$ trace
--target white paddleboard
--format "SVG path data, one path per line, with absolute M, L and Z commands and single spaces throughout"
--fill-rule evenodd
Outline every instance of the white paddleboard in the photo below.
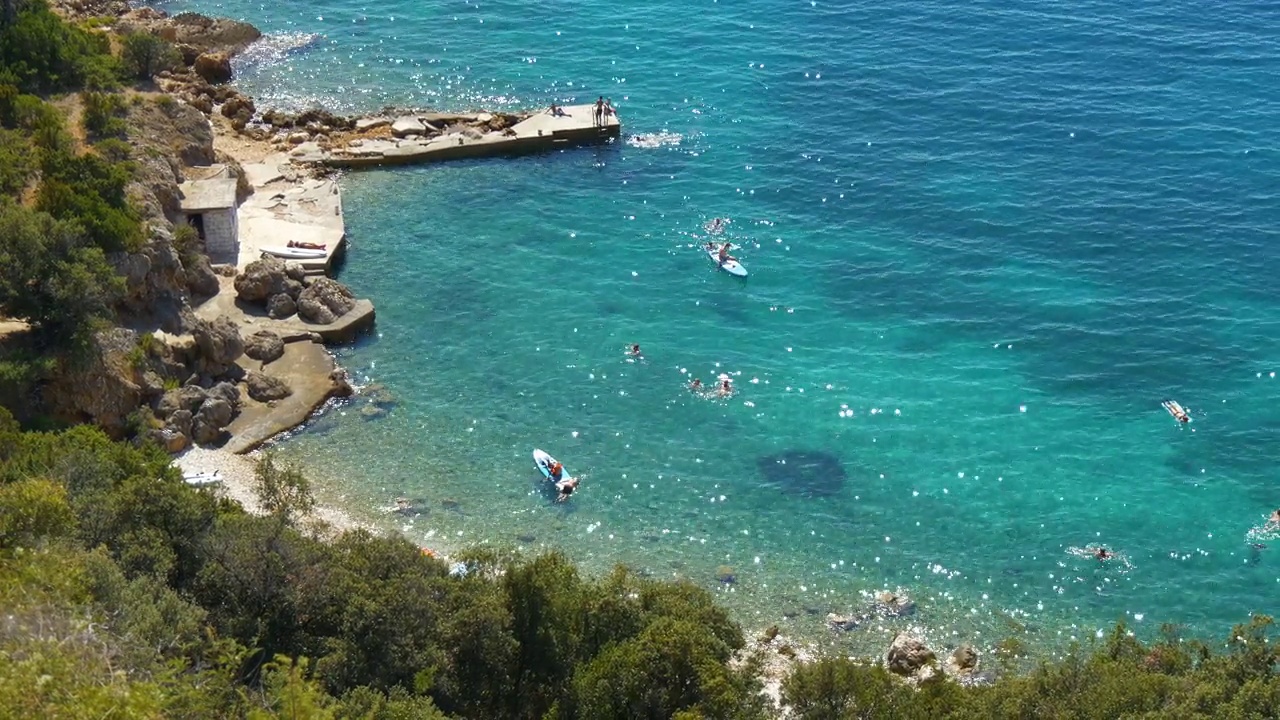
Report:
M 718 249 L 712 249 L 706 251 L 709 257 L 723 270 L 734 276 L 741 277 L 745 277 L 749 274 L 746 269 L 741 263 L 736 260 L 729 260 L 723 263 L 719 261 Z
M 317 249 L 305 248 L 277 247 L 263 247 L 260 252 L 278 257 L 290 259 L 323 259 L 326 255 L 326 251 Z
M 547 453 L 539 449 L 534 449 L 532 454 L 535 465 L 543 476 L 548 480 L 552 480 L 549 467 L 557 461 Z M 568 470 L 562 466 L 560 479 L 564 479 L 570 476 Z

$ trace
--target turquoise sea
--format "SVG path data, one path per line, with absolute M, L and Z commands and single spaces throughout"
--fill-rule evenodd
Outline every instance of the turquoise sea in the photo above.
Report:
M 331 410 L 278 447 L 320 479 L 327 499 L 434 548 L 475 544 L 562 548 L 593 571 L 621 562 L 662 577 L 687 576 L 718 593 L 750 628 L 780 622 L 787 632 L 854 652 L 881 649 L 893 626 L 917 625 L 941 646 L 966 641 L 988 648 L 1007 636 L 1053 653 L 1122 619 L 1145 635 L 1167 622 L 1215 639 L 1253 612 L 1276 610 L 1280 589 L 1280 539 L 1254 531 L 1280 503 L 1280 295 L 1280 34 L 1280 6 L 1255 0 L 883 2 L 813 0 L 486 1 L 231 0 L 162 5 L 247 19 L 271 35 L 238 63 L 239 84 L 266 106 L 322 105 L 346 113 L 395 106 L 532 108 L 612 97 L 629 140 L 547 156 L 351 174 L 343 180 L 351 249 L 339 278 L 378 306 L 377 334 L 337 353 L 361 384 L 378 383 L 397 400 L 387 416 L 369 418 L 361 397 Z M 826 612 L 854 609 L 879 587 L 903 588 L 920 602 L 916 616 L 837 635 L 823 628 Z M 695 246 L 711 218 L 724 216 L 751 276 L 743 282 L 719 271 Z M 540 488 L 529 454 L 540 446 L 584 478 L 580 494 L 558 506 Z M 721 372 L 733 376 L 738 392 L 727 400 L 701 398 L 685 390 L 691 376 L 710 382 Z M 1160 406 L 1169 397 L 1190 408 L 1195 421 L 1182 428 Z M 416 518 L 380 512 L 403 494 L 423 509 Z M 1103 563 L 1069 551 L 1101 543 L 1121 556 Z M 628 343 L 642 344 L 642 363 L 623 355 Z

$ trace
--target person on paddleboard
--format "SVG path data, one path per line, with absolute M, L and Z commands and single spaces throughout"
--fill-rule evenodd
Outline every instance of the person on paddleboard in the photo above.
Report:
M 559 461 L 553 460 L 547 466 L 548 473 L 553 481 L 558 481 L 563 473 L 563 465 Z
M 556 484 L 556 487 L 559 493 L 556 499 L 556 503 L 565 502 L 576 489 L 579 483 L 578 479 L 574 478 L 568 478 Z

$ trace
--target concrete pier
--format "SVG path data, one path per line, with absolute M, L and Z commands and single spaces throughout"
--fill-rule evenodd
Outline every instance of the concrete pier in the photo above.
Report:
M 598 126 L 595 121 L 593 105 L 564 106 L 556 116 L 545 110 L 527 116 L 503 130 L 483 130 L 494 116 L 484 113 L 465 117 L 473 123 L 468 126 L 456 124 L 443 128 L 433 122 L 431 115 L 390 118 L 366 118 L 357 124 L 358 129 L 377 135 L 362 138 L 359 130 L 355 135 L 335 142 L 326 148 L 315 142 L 303 143 L 289 153 L 293 162 L 319 164 L 337 168 L 360 168 L 478 158 L 514 156 L 552 151 L 577 146 L 608 143 L 621 135 L 621 125 L 617 115 L 606 115 Z
M 317 274 L 327 273 L 334 260 L 345 250 L 345 231 L 339 187 L 334 179 L 287 178 L 288 158 L 282 154 L 265 158 L 262 162 L 244 165 L 244 171 L 255 191 L 239 208 L 239 228 L 236 257 L 223 262 L 233 262 L 239 270 L 262 256 L 263 248 L 287 246 L 289 240 L 324 246 L 324 256 L 320 258 L 295 260 L 310 272 Z

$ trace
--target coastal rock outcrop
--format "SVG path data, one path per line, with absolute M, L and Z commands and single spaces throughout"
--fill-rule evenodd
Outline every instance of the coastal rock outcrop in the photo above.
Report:
M 249 371 L 246 378 L 246 382 L 250 398 L 260 402 L 268 402 L 285 398 L 292 394 L 292 389 L 282 379 L 257 371 Z
M 201 53 L 196 59 L 193 65 L 194 72 L 208 82 L 215 84 L 229 82 L 232 78 L 232 69 L 229 56 L 223 52 Z
M 218 277 L 213 270 L 208 257 L 201 252 L 193 252 L 183 262 L 187 283 L 187 288 L 191 294 L 201 297 L 209 297 L 216 294 L 220 291 L 220 285 Z
M 224 439 L 225 435 L 225 428 L 234 418 L 235 410 L 231 403 L 220 397 L 209 397 L 201 405 L 193 420 L 193 439 L 196 443 L 204 445 L 214 444 Z
M 59 363 L 60 371 L 42 387 L 42 398 L 50 416 L 71 423 L 92 422 L 114 437 L 124 437 L 129 425 L 128 417 L 144 402 L 144 389 L 138 381 L 141 374 L 129 359 L 137 346 L 137 334 L 124 328 L 111 328 L 94 334 L 82 357 L 73 367 L 68 363 Z
M 336 281 L 329 278 L 319 278 L 308 287 L 302 291 L 297 300 L 298 314 L 305 320 L 319 324 L 330 324 L 352 310 L 356 303 L 355 297 L 347 287 Z
M 876 593 L 872 607 L 872 611 L 884 617 L 902 617 L 914 613 L 916 605 L 905 593 L 883 590 Z
M 244 352 L 244 343 L 237 325 L 227 316 L 220 316 L 212 322 L 205 320 L 195 320 L 191 331 L 199 349 L 200 361 L 199 371 L 214 378 L 227 372 L 234 363 Z
M 156 404 L 155 411 L 156 416 L 161 419 L 171 418 L 180 412 L 186 412 L 189 419 L 197 411 L 208 395 L 207 391 L 197 385 L 185 385 L 165 392 Z
M 291 316 L 295 314 L 297 310 L 296 301 L 286 293 L 281 292 L 271 297 L 267 304 L 267 310 L 269 318 L 278 319 L 283 319 Z
M 290 279 L 286 271 L 286 263 L 279 258 L 268 256 L 249 263 L 235 279 L 234 285 L 238 298 L 244 301 L 254 303 L 263 303 L 273 296 L 286 292 L 286 281 Z
M 851 615 L 844 615 L 833 613 L 829 613 L 826 617 L 827 626 L 835 630 L 846 631 L 856 629 L 859 623 L 857 618 Z
M 886 668 L 894 674 L 918 681 L 923 681 L 935 677 L 937 659 L 935 653 L 919 638 L 906 632 L 900 632 L 895 636 L 886 653 L 884 660 Z
M 980 656 L 972 646 L 966 644 L 956 648 L 948 658 L 944 665 L 944 669 L 949 676 L 958 679 L 965 679 L 974 675 L 978 669 L 980 661 Z
M 245 339 L 245 355 L 266 364 L 280 358 L 284 352 L 284 344 L 279 335 L 268 330 L 260 330 Z
M 401 117 L 393 121 L 391 125 L 391 132 L 394 137 L 400 138 L 404 138 L 416 135 L 422 135 L 426 133 L 426 126 L 417 117 Z
M 183 51 L 185 55 L 193 50 L 199 54 L 217 52 L 224 53 L 229 56 L 234 56 L 262 36 L 261 32 L 250 24 L 225 18 L 213 18 L 196 13 L 186 12 L 160 21 L 166 26 L 172 28 L 173 40 Z

